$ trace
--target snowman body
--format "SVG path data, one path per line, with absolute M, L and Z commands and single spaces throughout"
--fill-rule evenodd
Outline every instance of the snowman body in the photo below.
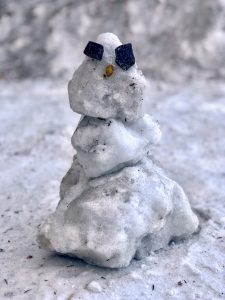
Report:
M 87 57 L 75 73 L 68 86 L 70 105 L 74 111 L 80 113 L 82 117 L 72 137 L 72 145 L 77 151 L 70 169 L 62 181 L 60 188 L 60 201 L 56 210 L 41 227 L 38 238 L 41 246 L 48 250 L 77 257 L 96 265 L 114 268 L 128 266 L 133 257 L 140 259 L 153 251 L 164 247 L 172 240 L 184 238 L 195 232 L 198 226 L 198 219 L 192 211 L 187 198 L 180 186 L 164 174 L 163 170 L 156 166 L 152 158 L 154 147 L 160 139 L 161 133 L 158 124 L 148 115 L 142 113 L 143 94 L 145 83 L 144 77 L 135 63 L 129 69 L 123 68 L 123 64 L 115 64 L 115 49 L 120 49 L 121 43 L 117 37 L 110 33 L 100 34 L 96 42 L 104 47 L 104 51 L 101 61 Z

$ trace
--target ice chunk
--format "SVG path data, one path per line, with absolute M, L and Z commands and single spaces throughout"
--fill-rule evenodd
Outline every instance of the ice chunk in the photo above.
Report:
M 77 156 L 80 163 L 83 167 L 85 172 L 88 177 L 95 177 L 120 169 L 126 165 L 130 165 L 135 163 L 143 158 L 147 151 L 151 151 L 153 146 L 159 141 L 161 134 L 158 124 L 147 114 L 143 117 L 134 122 L 124 122 L 112 119 L 101 119 L 89 117 L 84 117 L 79 124 L 72 138 L 72 144 L 77 151 Z

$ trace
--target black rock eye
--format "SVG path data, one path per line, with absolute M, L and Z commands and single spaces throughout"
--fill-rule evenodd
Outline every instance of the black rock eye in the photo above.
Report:
M 115 49 L 116 58 L 115 62 L 124 70 L 128 70 L 129 68 L 135 64 L 135 58 L 133 52 L 132 46 L 131 43 L 127 43 L 129 44 L 126 44 L 119 46 Z
M 103 56 L 104 49 L 102 45 L 91 41 L 90 40 L 84 50 L 84 54 L 93 59 L 101 60 Z

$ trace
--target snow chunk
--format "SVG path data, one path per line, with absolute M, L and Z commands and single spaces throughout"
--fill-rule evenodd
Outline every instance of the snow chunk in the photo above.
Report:
M 86 289 L 92 292 L 98 293 L 102 292 L 102 288 L 100 284 L 96 281 L 94 281 L 94 280 L 90 282 L 86 287 Z
M 134 122 L 124 122 L 112 119 L 101 119 L 89 117 L 84 117 L 79 124 L 72 138 L 72 144 L 77 151 L 77 156 L 80 163 L 83 167 L 85 172 L 88 177 L 96 177 L 119 169 L 127 165 L 134 164 L 143 158 L 147 151 L 151 151 L 153 146 L 160 140 L 161 134 L 158 124 L 147 114 L 144 117 Z
M 143 276 L 139 273 L 135 271 L 134 271 L 130 273 L 130 277 L 133 279 L 138 280 L 142 280 L 143 278 Z
M 99 36 L 96 41 L 104 46 L 103 60 L 99 61 L 87 57 L 81 65 L 75 72 L 72 79 L 69 83 L 68 87 L 69 99 L 72 110 L 81 114 L 94 117 L 107 118 L 112 118 L 130 121 L 134 120 L 142 116 L 142 110 L 143 94 L 145 86 L 145 79 L 141 71 L 138 69 L 136 64 L 126 71 L 122 70 L 119 66 L 115 64 L 115 48 L 122 44 L 117 37 L 111 33 L 106 33 Z M 114 71 L 112 76 L 105 78 L 104 76 L 105 68 L 110 64 L 114 66 Z
M 107 267 L 115 268 L 127 266 L 135 255 L 140 258 L 148 255 L 154 250 L 159 249 L 168 244 L 171 240 L 183 238 L 194 232 L 198 226 L 198 219 L 193 213 L 182 189 L 179 185 L 165 176 L 162 171 L 149 160 L 145 159 L 137 165 L 126 167 L 117 172 L 93 179 L 86 178 L 83 170 L 76 159 L 62 183 L 61 190 L 66 181 L 68 191 L 61 200 L 56 211 L 42 227 L 39 236 L 39 240 L 43 248 L 83 259 L 89 263 Z M 69 178 L 75 173 L 73 169 L 80 170 L 75 182 Z

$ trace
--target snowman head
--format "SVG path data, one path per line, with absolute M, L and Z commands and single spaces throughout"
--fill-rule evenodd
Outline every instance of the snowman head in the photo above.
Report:
M 125 121 L 131 121 L 142 115 L 142 110 L 143 92 L 145 84 L 145 79 L 141 72 L 137 67 L 131 44 L 122 45 L 117 36 L 111 33 L 103 33 L 98 36 L 95 42 L 89 42 L 84 50 L 86 57 L 84 61 L 81 65 L 75 72 L 73 77 L 68 86 L 70 105 L 73 110 L 84 115 L 95 117 L 121 119 Z

